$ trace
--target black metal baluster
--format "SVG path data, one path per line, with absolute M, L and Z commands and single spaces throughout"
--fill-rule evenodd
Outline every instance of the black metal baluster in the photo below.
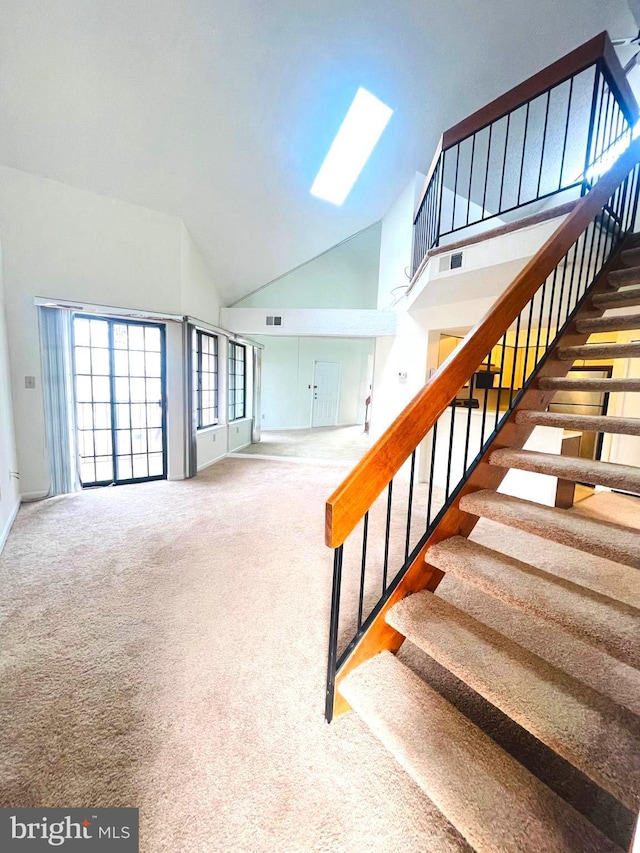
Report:
M 571 77 L 570 82 L 567 109 L 567 116 L 565 126 L 561 159 L 558 192 L 562 188 L 563 180 L 563 174 L 567 143 L 570 120 L 571 107 L 573 90 L 574 77 Z
M 487 414 L 488 404 L 489 390 L 485 388 L 484 393 L 483 409 L 481 422 L 480 439 L 480 447 L 484 447 L 485 437 L 485 430 Z M 491 350 L 487 356 L 486 374 L 489 374 L 491 367 Z M 484 381 L 488 383 L 488 380 Z
M 540 166 L 538 179 L 536 193 L 536 197 L 538 197 L 540 193 L 541 180 L 542 174 L 546 140 L 549 113 L 550 99 L 550 89 L 547 92 L 547 97 L 543 133 L 541 149 Z
M 358 615 L 358 634 L 362 626 L 363 607 L 366 569 L 366 565 L 368 536 L 369 510 L 364 515 L 363 530 L 362 555 L 361 560 L 361 572 L 359 598 Z
M 481 219 L 484 221 L 486 209 L 486 202 L 490 161 L 491 152 L 492 134 L 493 122 L 489 126 L 489 131 L 486 166 L 485 171 L 485 176 L 483 196 L 482 211 Z
M 588 189 L 588 173 L 590 165 L 592 148 L 593 148 L 593 137 L 595 130 L 595 117 L 597 105 L 601 71 L 600 70 L 600 63 L 598 62 L 595 67 L 594 74 L 594 81 L 587 138 L 585 158 L 581 194 L 584 195 Z
M 516 365 L 518 353 L 520 328 L 522 312 L 517 317 L 515 337 L 512 371 L 509 395 L 509 410 L 511 409 L 513 400 L 515 379 Z
M 533 314 L 535 295 L 533 296 L 529 303 L 529 315 L 527 327 L 527 332 L 524 357 L 523 372 L 523 383 L 526 382 L 529 374 L 528 371 L 529 347 L 531 334 L 531 327 Z
M 553 272 L 549 311 L 546 345 L 546 349 L 549 348 L 552 320 L 554 299 L 555 295 L 558 270 L 558 266 L 557 265 Z
M 334 560 L 329 639 L 328 661 L 326 691 L 325 716 L 327 722 L 331 722 L 333 715 L 333 707 L 335 684 L 335 679 L 337 667 L 337 652 L 341 582 L 343 554 L 343 544 L 334 550 Z
M 382 590 L 383 596 L 386 591 L 387 585 L 388 563 L 390 539 L 391 512 L 392 504 L 393 480 L 391 480 L 388 487 L 387 510 L 386 518 L 385 541 Z
M 526 147 L 528 128 L 530 105 L 531 101 L 528 101 L 526 105 L 525 120 L 523 140 L 521 160 L 519 181 L 518 186 L 517 204 L 519 207 L 521 200 L 521 192 L 524 169 Z
M 500 188 L 498 209 L 495 213 L 500 213 L 502 210 L 502 202 L 503 198 L 504 182 L 506 167 L 507 154 L 511 113 L 507 113 L 507 117 L 505 139 L 505 145 L 503 159 L 501 182 Z
M 467 421 L 465 439 L 465 447 L 463 467 L 463 477 L 466 472 L 467 468 L 468 455 L 470 435 L 471 421 L 471 413 L 472 411 L 471 402 L 474 398 L 473 394 L 474 388 L 474 377 L 472 376 L 469 380 L 469 391 L 468 402 Z
M 446 481 L 445 490 L 445 501 L 448 499 L 450 490 L 451 467 L 453 447 L 456 409 L 455 402 L 450 405 L 451 414 L 450 419 L 450 431 L 448 452 Z
M 466 225 L 469 225 L 470 208 L 471 200 L 472 181 L 473 173 L 473 166 L 475 153 L 476 133 L 474 133 L 472 139 L 472 146 L 470 163 L 469 174 L 468 197 L 467 211 L 466 218 Z
M 537 366 L 539 358 L 539 351 L 541 334 L 543 319 L 543 314 L 547 283 L 548 279 L 544 280 L 541 291 L 540 308 L 538 320 L 538 331 L 536 343 L 536 350 L 533 369 L 535 370 Z
M 415 471 L 416 449 L 414 449 L 411 458 L 410 483 L 409 489 L 407 515 L 407 525 L 405 547 L 405 563 L 409 553 L 411 529 L 411 521 L 413 500 L 414 480 Z
M 459 169 L 460 143 L 458 143 L 456 147 L 456 162 L 455 175 L 453 195 L 452 206 L 452 222 L 451 231 L 455 230 L 455 214 L 457 194 L 458 177 Z
M 576 262 L 579 240 L 573 244 L 573 259 L 571 263 L 572 269 L 569 285 L 567 304 L 568 305 L 567 316 L 572 312 L 572 300 L 576 269 L 577 269 Z M 571 248 L 567 254 L 567 258 L 571 252 Z M 578 299 L 576 297 L 575 303 L 577 304 Z
M 496 408 L 495 426 L 494 429 L 497 429 L 499 419 L 501 395 L 504 378 L 504 367 L 507 343 L 506 332 L 502 338 L 502 349 L 500 369 L 498 393 L 497 397 Z
M 436 421 L 432 430 L 432 441 L 430 465 L 429 483 L 427 504 L 426 521 L 426 525 L 425 529 L 428 529 L 431 521 L 432 501 L 433 494 L 434 476 L 436 454 L 437 434 L 438 421 Z

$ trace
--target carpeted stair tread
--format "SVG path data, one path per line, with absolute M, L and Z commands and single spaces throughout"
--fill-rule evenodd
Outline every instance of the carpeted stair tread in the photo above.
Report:
M 595 294 L 592 298 L 592 306 L 603 309 L 640 305 L 640 287 L 634 287 L 612 292 Z
M 607 277 L 607 283 L 611 288 L 616 288 L 640 284 L 640 267 L 634 266 L 610 272 Z
M 473 515 L 490 519 L 583 551 L 640 569 L 640 532 L 617 524 L 588 518 L 560 509 L 546 506 L 489 490 L 482 490 L 462 496 L 459 504 L 460 509 Z M 578 552 L 576 560 L 581 560 Z
M 636 609 L 606 597 L 516 559 L 459 536 L 455 536 L 430 547 L 425 556 L 426 562 L 445 572 L 449 572 L 501 599 L 556 624 L 631 666 L 640 667 L 640 615 Z
M 524 559 L 533 567 L 636 609 L 640 613 L 640 589 L 638 569 L 559 542 L 537 531 L 529 533 L 523 525 L 517 526 L 515 522 L 498 522 L 486 516 L 479 520 L 470 537 L 472 541 L 517 559 Z M 569 510 L 558 510 L 580 519 L 579 506 Z
M 506 448 L 491 452 L 489 463 L 498 467 L 518 469 L 557 477 L 578 482 L 590 483 L 633 493 L 640 493 L 640 469 L 632 466 L 531 451 Z
M 640 313 L 634 313 L 625 315 L 597 317 L 587 317 L 576 320 L 575 325 L 577 331 L 582 334 L 611 331 L 631 330 L 640 329 Z
M 438 586 L 437 595 L 557 667 L 636 714 L 640 716 L 640 671 L 612 657 L 602 650 L 548 621 L 508 603 L 449 573 Z
M 621 260 L 625 267 L 631 268 L 640 266 L 640 247 L 635 247 L 623 250 L 621 253 Z
M 544 390 L 576 391 L 630 392 L 640 392 L 640 378 L 589 378 L 579 379 L 568 377 L 541 377 L 538 382 L 538 387 Z
M 640 343 L 627 343 L 625 344 L 587 344 L 579 346 L 562 347 L 558 349 L 557 355 L 560 360 L 572 361 L 579 360 L 624 359 L 636 357 L 640 356 Z
M 635 809 L 640 802 L 640 719 L 636 716 L 491 628 L 430 592 L 421 592 L 408 597 L 394 606 L 385 617 L 389 624 L 470 687 L 631 809 Z
M 569 430 L 600 432 L 610 434 L 618 434 L 640 436 L 640 418 L 586 415 L 574 415 L 567 413 L 528 411 L 521 411 L 516 414 L 516 423 L 554 427 Z
M 360 666 L 343 680 L 339 690 L 351 705 L 419 786 L 478 853 L 597 853 L 619 850 L 584 818 L 548 788 L 389 652 L 383 652 Z

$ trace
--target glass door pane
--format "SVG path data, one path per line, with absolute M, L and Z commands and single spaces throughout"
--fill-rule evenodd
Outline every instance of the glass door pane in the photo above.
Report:
M 163 393 L 163 367 L 164 331 L 160 326 L 113 321 L 114 361 L 115 435 L 116 481 L 123 482 L 166 477 Z
M 74 319 L 74 354 L 77 424 L 81 479 L 83 486 L 133 482 L 166 477 L 166 430 L 164 382 L 165 341 L 164 326 L 81 316 Z
M 80 477 L 83 485 L 87 486 L 112 483 L 114 478 L 112 446 L 109 323 L 105 320 L 82 317 L 75 317 L 74 322 L 74 351 L 78 449 L 80 460 Z

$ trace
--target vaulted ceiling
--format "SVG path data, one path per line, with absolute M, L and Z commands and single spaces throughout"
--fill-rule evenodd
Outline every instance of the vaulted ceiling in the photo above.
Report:
M 2 0 L 0 7 L 0 163 L 182 217 L 201 249 L 226 303 L 230 303 L 381 218 L 415 171 L 427 169 L 440 131 L 605 28 L 614 36 L 630 36 L 637 28 L 626 0 L 268 0 Z M 309 188 L 357 87 L 363 85 L 395 110 L 387 130 L 347 201 L 340 209 L 309 195 Z

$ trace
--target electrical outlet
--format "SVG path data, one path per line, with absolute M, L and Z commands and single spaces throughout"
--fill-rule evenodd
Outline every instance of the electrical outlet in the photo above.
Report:
M 239 427 L 236 427 L 236 434 L 239 434 Z
M 36 383 L 35 376 L 25 376 L 25 388 L 28 389 L 35 389 L 36 385 Z

